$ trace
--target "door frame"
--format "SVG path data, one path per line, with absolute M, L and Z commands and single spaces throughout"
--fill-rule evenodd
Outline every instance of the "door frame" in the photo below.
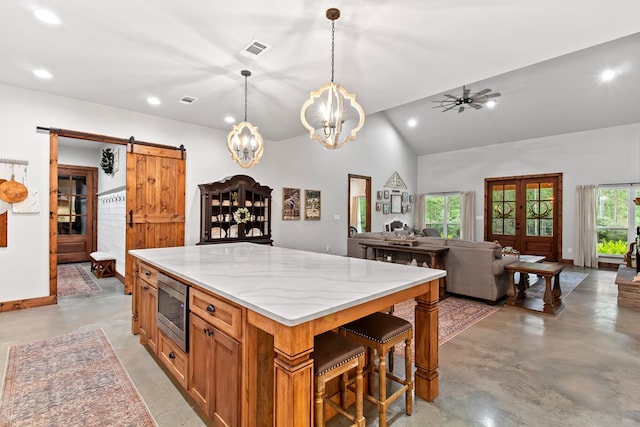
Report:
M 371 209 L 371 177 L 362 175 L 352 174 L 348 174 L 348 189 L 347 196 L 348 200 L 347 205 L 347 236 L 350 236 L 350 225 L 351 203 L 351 179 L 361 179 L 365 181 L 366 212 L 366 222 L 365 231 L 370 233 L 371 229 L 372 214 Z
M 485 178 L 484 197 L 484 241 L 488 240 L 491 234 L 491 204 L 490 189 L 492 184 L 498 181 L 520 181 L 535 180 L 542 181 L 552 179 L 557 181 L 557 187 L 555 191 L 556 196 L 554 200 L 554 235 L 557 236 L 556 244 L 557 262 L 562 262 L 563 222 L 563 214 L 562 210 L 563 202 L 563 173 L 549 173 L 547 174 L 540 174 Z

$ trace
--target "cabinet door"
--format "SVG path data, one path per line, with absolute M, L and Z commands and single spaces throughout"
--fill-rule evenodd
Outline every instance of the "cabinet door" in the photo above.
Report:
M 146 343 L 153 352 L 157 353 L 157 323 L 156 319 L 157 303 L 157 289 L 138 277 L 139 313 L 139 327 L 140 339 L 143 344 Z
M 192 314 L 190 316 L 190 347 L 189 370 L 189 392 L 192 397 L 200 407 L 209 417 L 210 413 L 210 385 L 211 377 L 210 368 L 211 364 L 212 342 L 209 332 L 213 332 L 213 328 L 207 322 Z
M 213 421 L 215 426 L 238 426 L 240 405 L 240 386 L 241 382 L 240 373 L 241 356 L 239 343 L 197 316 L 191 313 L 190 350 L 190 386 L 189 393 L 198 404 Z
M 234 426 L 238 425 L 240 405 L 240 386 L 241 382 L 240 373 L 240 344 L 236 341 L 214 328 L 214 333 L 211 338 L 213 339 L 212 382 L 213 391 L 212 394 L 212 417 L 217 425 L 224 426 Z

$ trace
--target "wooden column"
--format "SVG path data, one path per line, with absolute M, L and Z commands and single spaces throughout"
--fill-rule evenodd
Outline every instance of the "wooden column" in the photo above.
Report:
M 439 389 L 439 379 L 437 370 L 438 366 L 438 326 L 439 322 L 438 318 L 439 280 L 434 280 L 429 283 L 429 292 L 416 297 L 415 318 L 414 332 L 415 336 L 415 364 L 416 368 L 415 377 L 415 394 L 420 397 L 428 401 L 432 401 L 437 397 Z
M 275 357 L 274 362 L 274 426 L 291 427 L 309 427 L 313 425 L 314 416 L 313 405 L 313 362 L 311 355 L 313 348 L 313 335 L 307 324 L 289 328 L 280 325 L 274 336 Z

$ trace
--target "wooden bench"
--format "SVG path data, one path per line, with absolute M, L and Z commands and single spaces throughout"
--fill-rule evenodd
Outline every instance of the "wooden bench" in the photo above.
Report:
M 625 307 L 636 308 L 636 309 L 640 308 L 640 282 L 633 282 L 633 278 L 636 276 L 636 272 L 635 268 L 631 268 L 624 265 L 620 265 L 616 276 L 615 283 L 618 287 L 618 295 L 617 300 L 618 306 Z
M 91 270 L 97 278 L 111 277 L 115 276 L 116 271 L 115 266 L 116 259 L 113 255 L 106 252 L 93 252 L 90 254 L 91 266 Z

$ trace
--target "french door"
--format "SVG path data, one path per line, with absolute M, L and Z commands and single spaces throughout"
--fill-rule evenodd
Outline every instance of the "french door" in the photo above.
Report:
M 503 247 L 510 246 L 524 254 L 545 256 L 547 261 L 559 261 L 562 251 L 562 173 L 552 174 L 521 176 L 485 179 L 485 241 L 498 241 Z
M 57 243 L 58 263 L 82 262 L 89 261 L 89 254 L 97 249 L 96 216 L 97 168 L 59 165 L 58 169 L 57 196 L 57 232 L 58 238 Z

